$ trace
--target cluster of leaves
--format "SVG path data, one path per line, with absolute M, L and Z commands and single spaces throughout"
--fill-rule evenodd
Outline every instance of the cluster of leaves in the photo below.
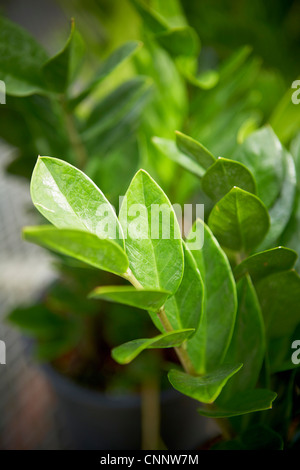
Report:
M 84 173 L 67 163 L 48 157 L 39 158 L 32 177 L 31 193 L 34 206 L 54 225 L 24 228 L 25 239 L 128 280 L 132 285 L 101 286 L 91 292 L 89 297 L 122 304 L 147 311 L 160 334 L 150 338 L 134 339 L 112 350 L 112 356 L 119 364 L 128 364 L 146 349 L 175 348 L 183 368 L 173 367 L 168 374 L 169 382 L 180 392 L 210 406 L 198 410 L 201 414 L 216 418 L 230 418 L 269 409 L 277 395 L 269 388 L 276 373 L 295 368 L 291 360 L 291 343 L 299 328 L 300 277 L 293 268 L 298 255 L 292 250 L 275 244 L 284 230 L 292 213 L 296 187 L 295 161 L 282 146 L 271 129 L 265 128 L 250 136 L 240 148 L 234 160 L 216 158 L 198 142 L 183 134 L 177 132 L 177 151 L 202 169 L 201 186 L 214 203 L 207 222 L 197 220 L 186 240 L 181 239 L 179 226 L 170 202 L 162 190 L 144 170 L 139 170 L 131 182 L 124 199 L 118 217 L 103 194 Z M 151 239 L 152 208 L 155 203 L 169 208 L 170 238 L 164 239 L 165 219 L 161 222 L 158 238 Z M 138 221 L 135 234 L 128 230 L 128 224 L 134 222 L 131 208 L 137 204 L 147 211 Z M 267 439 L 282 447 L 281 437 L 265 426 L 263 432 Z M 191 250 L 191 240 L 204 230 L 204 247 Z M 248 432 L 249 421 L 241 419 L 233 424 L 241 433 Z M 117 238 L 112 238 L 107 230 L 107 224 L 115 223 Z M 102 221 L 96 208 L 105 203 L 107 211 Z
M 138 41 L 128 41 L 105 59 L 90 81 L 82 75 L 83 41 L 72 23 L 70 36 L 62 50 L 52 57 L 27 33 L 4 18 L 0 18 L 1 79 L 6 82 L 8 103 L 0 109 L 1 124 L 0 137 L 18 149 L 18 155 L 9 168 L 11 172 L 30 177 L 37 154 L 61 156 L 69 163 L 50 158 L 39 158 L 32 180 L 32 199 L 39 211 L 54 225 L 25 229 L 25 237 L 59 253 L 63 260 L 60 271 L 67 270 L 72 279 L 71 287 L 60 286 L 51 293 L 49 307 L 15 311 L 9 318 L 41 340 L 39 356 L 49 359 L 70 350 L 84 335 L 82 318 L 99 313 L 99 304 L 82 299 L 95 284 L 106 284 L 117 275 L 133 284 L 98 288 L 90 295 L 94 298 L 123 304 L 121 313 L 135 313 L 133 325 L 138 323 L 137 308 L 147 310 L 160 335 L 134 340 L 113 350 L 113 358 L 121 364 L 128 364 L 144 350 L 156 348 L 174 348 L 184 368 L 174 367 L 169 373 L 169 380 L 176 389 L 208 405 L 201 413 L 209 416 L 230 418 L 232 427 L 242 437 L 231 445 L 245 448 L 250 445 L 249 431 L 263 434 L 266 441 L 281 447 L 294 412 L 292 405 L 296 375 L 290 358 L 292 341 L 297 338 L 299 327 L 299 277 L 293 269 L 300 249 L 300 166 L 299 111 L 291 102 L 292 89 L 285 93 L 285 85 L 277 74 L 265 70 L 247 47 L 242 48 L 219 67 L 209 67 L 200 53 L 200 41 L 195 31 L 188 25 L 178 2 L 155 1 L 160 13 L 138 0 L 131 0 L 143 24 L 143 48 Z M 139 171 L 132 180 L 118 218 L 111 208 L 109 215 L 119 229 L 118 240 L 107 239 L 104 232 L 99 236 L 97 208 L 101 203 L 110 204 L 88 177 L 72 165 L 84 170 L 115 204 L 118 194 L 124 194 L 135 168 L 147 167 L 175 202 L 185 202 L 195 194 L 200 202 L 205 202 L 207 220 L 196 222 L 187 240 L 134 240 L 122 238 L 130 205 L 160 203 L 169 205 L 173 229 L 179 234 L 179 228 L 167 197 L 146 171 Z M 104 81 L 128 57 L 134 65 L 133 77 L 121 83 Z M 275 397 L 274 389 L 278 395 L 273 411 L 254 415 L 265 425 L 255 431 L 248 413 L 269 408 Z M 195 232 L 204 230 L 203 249 L 190 251 L 188 242 Z M 116 336 L 117 330 L 108 332 L 109 320 L 100 324 L 115 344 L 124 339 Z M 143 323 L 140 328 L 127 328 L 134 337 L 153 330 Z M 265 122 L 270 123 L 276 134 L 268 127 L 257 130 Z M 186 133 L 177 132 L 175 142 L 172 134 L 177 127 Z M 91 281 L 81 288 L 88 272 Z M 99 277 L 98 269 L 112 274 Z M 75 264 L 68 261 L 68 255 L 77 259 Z M 282 376 L 290 385 L 283 386 Z M 88 352 L 90 358 L 98 352 Z

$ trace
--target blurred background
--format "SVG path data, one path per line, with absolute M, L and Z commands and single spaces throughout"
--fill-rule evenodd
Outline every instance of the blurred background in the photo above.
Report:
M 210 204 L 199 191 L 197 177 L 187 173 L 155 147 L 151 140 L 153 136 L 174 140 L 174 130 L 180 130 L 196 138 L 215 154 L 230 158 L 236 147 L 254 130 L 265 124 L 270 124 L 284 145 L 288 148 L 300 129 L 300 112 L 290 101 L 292 82 L 300 77 L 300 3 L 296 0 L 242 0 L 238 2 L 231 0 L 150 0 L 146 3 L 159 15 L 152 17 L 130 0 L 26 0 L 1 0 L 0 14 L 23 28 L 31 34 L 47 56 L 52 56 L 63 48 L 70 33 L 70 19 L 75 19 L 77 65 L 75 77 L 68 89 L 67 111 L 51 94 L 40 93 L 33 88 L 22 95 L 17 94 L 12 84 L 8 91 L 5 105 L 0 106 L 0 339 L 6 343 L 6 365 L 0 365 L 0 449 L 63 449 L 76 447 L 59 411 L 55 395 L 36 362 L 30 354 L 23 334 L 5 319 L 13 311 L 16 317 L 26 309 L 33 313 L 33 307 L 75 310 L 81 296 L 95 284 L 95 275 L 81 266 L 70 266 L 67 261 L 21 241 L 22 226 L 41 222 L 30 201 L 29 181 L 38 154 L 62 158 L 80 167 L 96 182 L 113 204 L 118 205 L 118 196 L 123 194 L 137 169 L 143 166 L 160 183 L 174 204 L 197 200 Z M 56 361 L 59 355 L 58 368 L 72 377 L 82 377 L 87 361 L 77 357 L 74 347 L 80 342 L 77 329 L 74 341 L 66 344 L 57 338 L 39 351 L 40 360 Z M 118 312 L 103 312 L 101 326 L 105 333 L 105 346 L 117 345 L 129 330 L 150 331 L 147 320 L 136 323 L 129 311 L 120 327 Z M 145 362 L 125 371 L 114 370 L 118 377 L 110 377 L 109 386 L 96 383 L 95 388 L 107 387 L 114 392 L 127 388 L 136 390 L 136 384 L 142 380 Z M 128 50 L 115 71 L 106 59 L 126 42 Z M 5 67 L 3 41 L 11 41 L 0 32 L 0 80 Z M 107 326 L 106 315 L 114 316 L 119 330 Z M 76 365 L 71 371 L 66 359 L 72 350 Z M 160 36 L 156 31 L 168 24 L 168 34 Z M 178 38 L 175 34 L 176 28 L 183 28 L 184 34 Z M 156 371 L 156 359 L 151 358 L 149 367 Z M 59 289 L 52 289 L 58 278 L 62 280 Z M 92 367 L 91 377 L 101 367 L 97 364 Z M 94 304 L 88 308 L 98 311 L 103 306 Z M 97 279 L 97 283 L 109 283 L 109 279 Z M 78 292 L 78 282 L 83 289 Z

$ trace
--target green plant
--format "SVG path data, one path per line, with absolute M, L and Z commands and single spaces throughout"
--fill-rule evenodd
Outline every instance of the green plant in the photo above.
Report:
M 269 445 L 278 448 L 291 445 L 291 437 L 287 432 L 292 420 L 291 410 L 294 374 L 290 374 L 291 386 L 280 391 L 280 374 L 296 368 L 291 359 L 291 343 L 296 339 L 300 321 L 298 307 L 300 295 L 300 278 L 293 268 L 298 255 L 293 250 L 276 246 L 277 241 L 291 217 L 296 189 L 295 167 L 293 158 L 281 145 L 271 129 L 265 128 L 251 135 L 240 147 L 233 160 L 217 159 L 200 144 L 181 133 L 177 134 L 178 153 L 183 152 L 186 158 L 194 157 L 193 162 L 203 173 L 202 188 L 214 202 L 207 223 L 197 220 L 185 241 L 181 238 L 178 222 L 168 198 L 146 171 L 140 170 L 133 179 L 126 193 L 118 217 L 102 193 L 86 175 L 67 163 L 48 157 L 39 158 L 32 177 L 31 194 L 35 206 L 54 226 L 29 227 L 24 229 L 25 239 L 119 276 L 133 284 L 97 287 L 90 293 L 90 297 L 127 305 L 148 311 L 160 334 L 151 338 L 134 339 L 113 349 L 112 357 L 121 364 L 127 364 L 146 349 L 175 348 L 182 369 L 175 363 L 167 375 L 175 389 L 207 405 L 199 410 L 201 414 L 219 419 L 228 442 L 220 445 L 241 448 L 254 445 L 254 436 L 260 433 L 260 446 Z M 157 205 L 167 209 L 167 216 L 158 222 L 159 232 L 153 239 L 153 226 L 159 220 L 152 215 L 152 208 Z M 204 232 L 203 247 L 194 245 L 195 237 Z M 286 421 L 278 426 L 278 414 L 281 410 Z M 278 392 L 283 395 L 277 408 L 275 399 Z M 167 224 L 171 230 L 169 238 L 164 236 Z M 255 422 L 250 417 L 255 411 Z M 98 209 L 104 205 L 105 213 Z

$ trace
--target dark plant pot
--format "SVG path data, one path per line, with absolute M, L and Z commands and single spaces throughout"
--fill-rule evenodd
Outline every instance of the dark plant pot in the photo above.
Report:
M 56 395 L 60 412 L 64 420 L 64 425 L 72 441 L 72 445 L 79 450 L 139 450 L 141 446 L 141 401 L 139 396 L 133 395 L 116 397 L 89 390 L 79 386 L 57 372 L 50 365 L 44 365 L 44 371 Z M 213 421 L 200 416 L 197 412 L 199 403 L 180 394 L 174 390 L 169 390 L 161 393 L 161 437 L 169 450 L 193 450 L 198 448 L 210 439 L 218 435 L 219 430 Z

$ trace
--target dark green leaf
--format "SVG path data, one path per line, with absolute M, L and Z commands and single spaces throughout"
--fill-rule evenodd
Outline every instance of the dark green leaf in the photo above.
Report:
M 296 176 L 295 165 L 292 156 L 286 152 L 284 156 L 285 170 L 285 175 L 279 197 L 269 211 L 270 219 L 270 230 L 262 244 L 258 247 L 260 251 L 270 247 L 275 244 L 289 222 L 293 209 L 296 190 Z
M 209 225 L 220 244 L 227 248 L 237 251 L 249 252 L 262 241 L 269 229 L 269 216 L 266 208 L 259 198 L 239 188 L 235 187 L 220 200 L 214 207 L 209 217 Z
M 219 395 L 229 379 L 241 369 L 242 364 L 230 365 L 222 364 L 224 365 L 202 376 L 192 376 L 178 370 L 171 370 L 168 375 L 169 381 L 176 390 L 190 397 L 203 403 L 213 403 Z
M 199 373 L 204 373 L 210 370 L 223 361 L 232 336 L 236 316 L 237 300 L 235 283 L 227 257 L 220 247 L 217 241 L 207 226 L 199 219 L 193 227 L 187 241 L 192 240 L 195 233 L 204 231 L 204 241 L 203 248 L 191 251 L 195 260 L 203 281 L 204 287 L 204 306 L 203 313 L 199 327 L 192 339 L 188 341 L 188 351 L 194 366 Z
M 264 277 L 277 272 L 285 271 L 292 269 L 297 259 L 297 253 L 289 248 L 282 247 L 279 247 L 255 254 L 247 258 L 234 268 L 234 275 L 237 282 L 239 280 L 248 273 L 251 277 L 253 282 L 257 282 Z
M 281 436 L 270 428 L 261 424 L 257 424 L 259 425 L 254 425 L 249 428 L 242 434 L 241 439 L 245 449 L 248 450 L 283 450 L 283 442 Z
M 249 193 L 256 194 L 256 183 L 250 171 L 243 165 L 237 162 L 220 157 L 219 157 L 215 163 L 209 168 L 203 177 L 202 182 L 202 188 L 207 195 L 212 199 L 217 201 L 224 197 L 235 185 L 242 189 L 249 192 Z
M 225 401 L 235 394 L 255 387 L 262 367 L 265 351 L 265 334 L 263 318 L 255 290 L 249 277 L 245 277 L 237 286 L 238 300 L 238 308 L 234 331 L 230 345 L 224 362 L 239 362 L 243 363 L 243 367 L 239 374 L 233 377 L 223 390 L 220 400 Z
M 258 411 L 272 409 L 272 403 L 275 399 L 277 395 L 273 392 L 269 390 L 263 389 L 254 389 L 232 396 L 231 397 L 229 402 L 221 407 L 218 407 L 210 409 L 199 409 L 198 412 L 203 416 L 215 418 L 225 418 L 242 415 Z
M 75 32 L 75 24 L 72 19 L 71 26 L 71 31 L 66 43 L 62 49 L 55 56 L 50 58 L 43 66 L 42 71 L 45 82 L 49 89 L 57 93 L 64 93 L 66 90 L 70 80 L 71 76 L 71 60 L 73 44 L 73 40 Z
M 140 339 L 131 341 L 120 346 L 112 350 L 112 356 L 118 363 L 123 364 L 127 364 L 137 357 L 141 352 L 147 349 L 152 349 L 169 348 L 178 347 L 195 331 L 192 329 L 184 329 L 170 332 L 155 337 L 150 339 Z
M 300 302 L 300 276 L 292 270 L 273 274 L 259 281 L 256 286 L 258 296 L 264 317 L 266 327 L 266 331 L 269 338 L 275 338 L 282 337 L 286 335 L 292 335 L 295 329 L 300 322 L 300 312 L 299 308 Z
M 112 240 L 102 239 L 91 233 L 77 230 L 65 229 L 58 229 L 52 226 L 42 226 L 38 227 L 26 227 L 23 231 L 24 238 L 29 241 L 64 255 L 70 256 L 75 258 L 99 269 L 121 275 L 125 274 L 128 268 L 128 259 L 125 253 L 119 245 Z
M 8 95 L 21 96 L 29 95 L 40 92 L 44 92 L 45 87 L 41 75 L 41 68 L 44 62 L 49 58 L 45 51 L 28 32 L 21 28 L 17 25 L 0 16 L 0 73 L 1 79 L 6 83 L 6 92 Z

